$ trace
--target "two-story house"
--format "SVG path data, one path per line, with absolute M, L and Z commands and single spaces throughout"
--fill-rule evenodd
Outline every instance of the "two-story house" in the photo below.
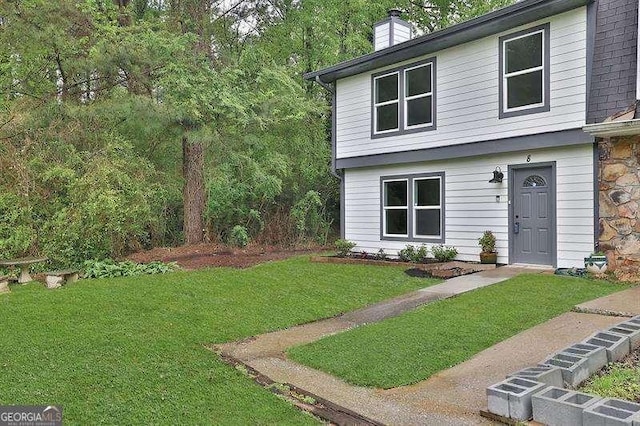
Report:
M 333 168 L 341 178 L 341 236 L 357 243 L 356 250 L 394 254 L 408 244 L 443 244 L 456 247 L 462 260 L 478 260 L 478 239 L 486 229 L 496 234 L 499 263 L 579 267 L 594 248 L 598 230 L 597 146 L 594 136 L 582 130 L 587 123 L 599 122 L 635 102 L 638 0 L 525 0 L 458 25 L 412 39 L 411 26 L 392 10 L 388 18 L 374 25 L 374 53 L 306 74 L 304 78 L 316 81 L 333 91 Z

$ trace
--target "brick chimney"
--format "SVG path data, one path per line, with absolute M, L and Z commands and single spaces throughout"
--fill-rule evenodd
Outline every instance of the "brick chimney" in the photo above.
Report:
M 390 9 L 388 12 L 388 17 L 374 25 L 374 50 L 377 51 L 411 39 L 412 37 L 412 29 L 410 24 L 400 18 L 402 11 L 398 9 Z

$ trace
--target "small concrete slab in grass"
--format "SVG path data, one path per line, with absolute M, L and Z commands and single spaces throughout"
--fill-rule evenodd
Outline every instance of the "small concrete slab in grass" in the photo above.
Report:
M 607 357 L 609 362 L 619 361 L 629 354 L 630 350 L 630 345 L 629 338 L 625 336 L 613 333 L 605 332 L 599 332 L 585 339 L 584 343 L 604 347 L 607 353 Z
M 625 323 L 621 323 L 608 329 L 607 331 L 612 333 L 619 334 L 625 336 L 629 338 L 630 346 L 630 350 L 632 351 L 639 347 L 640 347 L 640 324 L 635 324 L 631 323 L 629 324 Z
M 601 400 L 603 398 L 596 396 L 557 387 L 550 387 L 532 396 L 533 420 L 546 425 L 551 426 L 582 425 L 583 410 L 588 407 Z
M 488 406 L 488 411 L 494 414 L 512 419 L 526 421 L 532 417 L 532 410 L 531 399 L 532 395 L 547 387 L 546 384 L 533 381 L 518 377 L 513 377 L 488 387 L 486 390 Z
M 614 398 L 605 398 L 586 408 L 583 412 L 583 426 L 626 426 L 636 426 L 640 425 L 640 404 Z
M 544 383 L 550 386 L 563 387 L 563 380 L 562 371 L 558 366 L 544 365 L 538 365 L 540 366 L 528 367 L 506 377 L 508 378 L 515 377 L 519 377 L 534 381 L 541 383 Z M 606 353 L 605 358 L 606 360 Z
M 565 353 L 556 353 L 541 364 L 556 366 L 561 369 L 564 383 L 569 386 L 574 388 L 587 379 L 590 375 L 589 364 L 589 360 L 586 358 Z
M 589 375 L 593 374 L 597 372 L 607 364 L 608 360 L 606 351 L 603 347 L 585 343 L 578 343 L 564 349 L 560 352 L 571 355 L 582 357 L 588 359 Z

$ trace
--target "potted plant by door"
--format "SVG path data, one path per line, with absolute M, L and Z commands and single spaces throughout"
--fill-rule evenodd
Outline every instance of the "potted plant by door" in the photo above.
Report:
M 607 258 L 605 254 L 601 252 L 592 253 L 589 257 L 584 258 L 585 269 L 586 268 L 588 272 L 596 274 L 602 274 L 607 271 L 608 266 L 608 262 Z
M 482 236 L 478 241 L 481 248 L 480 259 L 481 264 L 497 264 L 497 253 L 495 249 L 496 240 L 495 235 L 490 231 L 488 230 L 484 232 Z

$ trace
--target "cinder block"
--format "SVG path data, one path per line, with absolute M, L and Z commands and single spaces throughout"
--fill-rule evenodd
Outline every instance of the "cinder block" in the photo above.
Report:
M 603 399 L 597 396 L 554 387 L 550 387 L 532 396 L 533 420 L 546 425 L 553 426 L 582 425 L 583 411 L 586 408 Z
M 583 412 L 583 426 L 630 426 L 634 424 L 634 419 L 637 421 L 640 410 L 640 405 L 632 402 L 613 398 L 605 398 L 586 408 Z
M 631 352 L 637 348 L 640 347 L 640 325 L 636 325 L 632 323 L 628 325 L 625 322 L 616 326 L 611 327 L 606 331 L 613 333 L 625 336 L 629 338 L 630 348 Z
M 548 365 L 538 365 L 540 366 L 529 367 L 507 376 L 507 378 L 514 377 L 520 377 L 541 383 L 544 383 L 550 386 L 563 387 L 563 382 L 562 371 L 559 367 Z
M 495 414 L 518 420 L 529 420 L 532 416 L 532 407 L 531 396 L 548 386 L 546 384 L 533 381 L 518 377 L 513 377 L 486 388 L 488 407 L 488 411 Z
M 589 360 L 583 357 L 575 356 L 563 353 L 557 353 L 550 358 L 543 362 L 543 364 L 556 366 L 561 369 L 564 383 L 568 386 L 574 388 L 576 387 L 590 376 L 589 365 Z
M 607 364 L 608 360 L 605 348 L 590 344 L 582 343 L 578 343 L 560 351 L 571 355 L 583 357 L 588 359 L 589 373 L 593 374 L 603 368 Z
M 586 339 L 584 343 L 600 346 L 605 348 L 607 353 L 608 361 L 611 362 L 617 361 L 625 357 L 630 351 L 630 345 L 628 337 L 617 334 L 606 332 L 599 332 Z
M 640 315 L 635 317 L 634 317 L 625 322 L 636 324 L 640 324 Z

